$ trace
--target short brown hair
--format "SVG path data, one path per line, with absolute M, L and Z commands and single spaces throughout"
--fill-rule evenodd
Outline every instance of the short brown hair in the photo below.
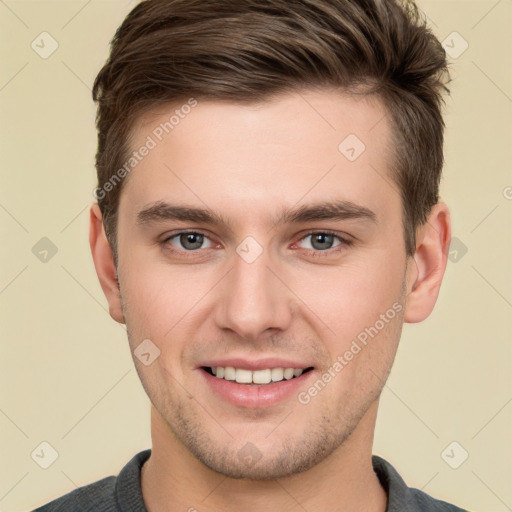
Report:
M 116 235 L 117 213 L 122 183 L 112 187 L 112 180 L 128 157 L 131 128 L 139 116 L 156 106 L 189 98 L 243 102 L 263 101 L 276 94 L 303 88 L 334 87 L 350 92 L 363 86 L 368 94 L 375 94 L 382 100 L 390 116 L 396 146 L 392 176 L 401 191 L 405 245 L 409 256 L 415 252 L 415 228 L 425 223 L 432 206 L 438 202 L 438 192 L 443 162 L 443 139 L 444 125 L 441 109 L 449 78 L 445 51 L 412 1 L 402 0 L 144 0 L 132 10 L 118 29 L 112 41 L 110 56 L 96 78 L 92 96 L 98 103 L 97 117 L 98 145 L 96 160 L 98 179 L 98 202 L 103 215 L 105 229 L 117 263 Z

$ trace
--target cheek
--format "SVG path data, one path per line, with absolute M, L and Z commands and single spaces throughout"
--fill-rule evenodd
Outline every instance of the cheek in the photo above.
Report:
M 152 340 L 159 348 L 162 354 L 181 351 L 180 340 L 184 343 L 197 328 L 197 318 L 206 303 L 205 298 L 215 282 L 211 268 L 186 273 L 179 266 L 173 267 L 155 262 L 151 263 L 135 256 L 120 269 L 120 282 L 126 322 L 134 343 L 147 338 Z
M 396 302 L 401 300 L 404 275 L 404 259 L 379 256 L 379 258 L 361 260 L 356 263 L 342 264 L 338 267 L 309 272 L 305 271 L 289 276 L 290 287 L 311 310 L 315 314 L 309 313 L 312 319 L 316 316 L 315 324 L 321 320 L 330 331 L 329 337 L 335 336 L 334 342 L 337 347 L 357 336 L 361 331 L 375 323 Z M 390 261 L 395 262 L 390 264 L 381 263 Z M 307 307 L 302 309 L 307 314 Z
M 189 319 L 194 300 L 193 294 L 184 293 L 178 283 L 166 279 L 161 272 L 151 272 L 146 268 L 139 267 L 136 272 L 125 269 L 126 279 L 120 279 L 126 324 L 130 346 L 139 376 L 149 396 L 153 397 L 160 404 L 164 402 L 165 389 L 173 389 L 177 382 L 183 382 L 183 350 L 189 337 L 184 330 Z M 149 352 L 155 359 L 149 366 L 145 366 L 143 360 L 137 361 L 137 353 L 143 351 L 137 347 L 148 346 L 146 340 L 150 340 L 149 348 L 145 348 L 144 352 Z

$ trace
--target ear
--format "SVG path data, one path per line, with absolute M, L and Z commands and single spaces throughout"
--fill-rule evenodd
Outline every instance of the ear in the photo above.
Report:
M 122 311 L 120 292 L 117 280 L 117 273 L 113 258 L 112 251 L 104 230 L 101 213 L 98 204 L 93 204 L 90 210 L 90 221 L 89 240 L 93 259 L 95 267 L 100 283 L 109 305 L 109 311 L 112 318 L 120 323 L 125 323 Z
M 432 311 L 437 300 L 447 263 L 451 234 L 450 214 L 447 206 L 443 203 L 438 203 L 432 209 L 426 223 L 417 231 L 416 250 L 413 256 L 409 258 L 407 276 L 407 298 L 404 318 L 404 322 L 413 323 L 422 321 L 428 317 Z

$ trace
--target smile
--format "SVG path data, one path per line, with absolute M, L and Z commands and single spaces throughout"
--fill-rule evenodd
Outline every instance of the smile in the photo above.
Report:
M 239 359 L 238 367 L 234 361 L 230 365 L 222 366 L 205 365 L 198 368 L 203 381 L 212 396 L 237 407 L 249 409 L 263 409 L 271 407 L 289 400 L 293 400 L 300 391 L 304 389 L 317 373 L 313 366 L 299 368 L 291 365 L 277 366 L 278 362 L 262 361 L 252 364 L 253 370 L 246 369 L 251 363 L 245 363 Z
M 312 368 L 301 369 L 299 368 L 286 368 L 282 367 L 262 369 L 253 371 L 245 369 L 228 366 L 224 367 L 219 366 L 217 367 L 204 367 L 205 371 L 218 378 L 228 381 L 233 381 L 239 384 L 269 384 L 272 382 L 279 382 L 285 380 L 290 380 L 300 376 Z

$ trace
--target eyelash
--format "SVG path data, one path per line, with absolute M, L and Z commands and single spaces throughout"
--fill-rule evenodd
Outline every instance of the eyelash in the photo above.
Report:
M 311 230 L 303 236 L 294 245 L 304 240 L 309 236 L 322 234 L 323 235 L 329 235 L 335 237 L 341 243 L 333 248 L 322 250 L 304 249 L 306 252 L 314 257 L 325 257 L 331 255 L 335 252 L 337 252 L 353 245 L 353 240 L 345 237 L 336 232 L 328 230 Z M 178 252 L 186 257 L 195 257 L 200 250 L 200 249 L 193 250 L 175 249 L 169 247 L 169 242 L 174 239 L 182 235 L 189 234 L 194 234 L 203 236 L 211 241 L 209 236 L 199 231 L 179 231 L 165 238 L 161 243 L 166 249 L 174 253 Z
M 303 241 L 303 240 L 312 235 L 317 235 L 319 234 L 332 236 L 339 240 L 340 244 L 330 249 L 322 250 L 306 249 L 307 252 L 314 257 L 328 256 L 333 254 L 353 245 L 353 240 L 343 236 L 336 232 L 328 230 L 311 230 L 302 237 L 300 238 L 299 242 Z

